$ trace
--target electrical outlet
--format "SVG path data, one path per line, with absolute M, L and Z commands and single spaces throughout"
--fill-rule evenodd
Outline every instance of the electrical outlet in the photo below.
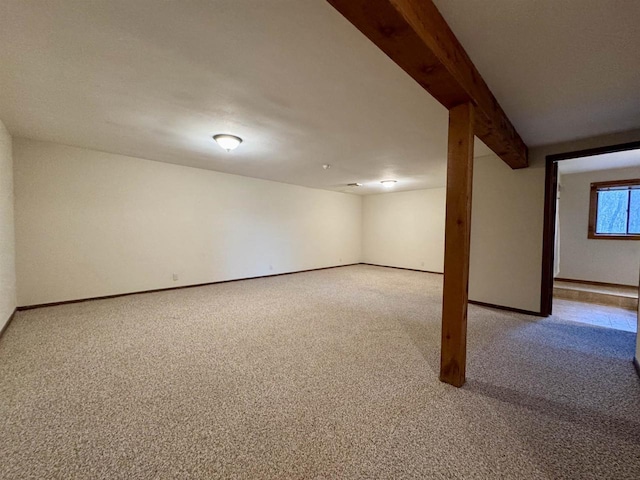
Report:
M 343 261 L 341 257 L 339 260 L 339 263 L 342 263 Z
M 271 265 L 269 265 L 269 270 L 272 271 L 273 270 L 273 266 Z
M 424 267 L 425 266 L 425 262 L 421 262 L 421 266 Z
M 174 273 L 173 275 L 172 273 L 172 277 L 173 281 L 178 281 L 179 277 L 178 278 L 178 274 Z

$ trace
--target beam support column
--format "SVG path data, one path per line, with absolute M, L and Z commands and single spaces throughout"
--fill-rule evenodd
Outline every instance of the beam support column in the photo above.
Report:
M 470 103 L 464 103 L 449 109 L 449 115 L 445 239 L 444 284 L 442 318 L 442 332 L 440 380 L 457 387 L 463 386 L 465 379 L 467 323 L 468 289 L 471 221 L 473 160 L 475 106 Z

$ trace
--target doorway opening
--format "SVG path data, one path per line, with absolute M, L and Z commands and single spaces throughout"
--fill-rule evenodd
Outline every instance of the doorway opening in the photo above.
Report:
M 569 320 L 628 331 L 637 331 L 638 298 L 640 267 L 640 141 L 611 146 L 552 155 L 546 157 L 546 178 L 541 313 L 546 316 L 553 313 Z

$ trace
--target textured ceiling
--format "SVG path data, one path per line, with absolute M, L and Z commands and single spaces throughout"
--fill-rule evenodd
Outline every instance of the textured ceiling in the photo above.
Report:
M 445 185 L 447 111 L 323 0 L 249 0 L 165 2 L 154 0 L 3 0 L 0 5 L 0 117 L 13 135 L 40 139 L 162 161 L 319 188 L 370 194 L 383 191 L 379 180 L 397 179 L 396 191 Z M 618 0 L 528 1 L 506 0 L 449 0 L 436 2 L 527 143 L 535 145 L 640 126 L 639 2 Z M 240 135 L 245 143 L 228 155 L 210 139 L 216 132 Z M 477 157 L 490 152 L 477 141 Z M 352 181 L 366 184 L 357 190 L 344 186 Z
M 433 0 L 438 7 L 527 145 L 531 147 L 608 133 L 640 128 L 640 0 Z
M 0 116 L 12 134 L 151 159 L 313 187 L 364 193 L 383 191 L 380 180 L 397 179 L 396 190 L 442 186 L 445 182 L 447 111 L 324 1 L 240 1 L 160 2 L 156 0 L 62 1 L 4 0 L 0 24 L 0 77 L 1 81 Z M 241 136 L 245 140 L 237 150 L 227 154 L 212 141 L 211 135 L 224 132 Z M 348 182 L 362 182 L 365 186 L 357 189 L 345 187 Z

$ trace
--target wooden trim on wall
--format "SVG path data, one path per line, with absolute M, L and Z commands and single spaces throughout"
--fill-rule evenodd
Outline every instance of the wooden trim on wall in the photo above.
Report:
M 623 186 L 621 187 L 629 186 L 640 185 L 640 179 L 627 179 L 611 181 L 607 181 L 595 182 L 591 183 L 592 188 L 594 186 L 598 188 L 598 189 L 610 187 L 614 187 Z
M 611 283 L 585 280 L 557 277 L 553 280 L 571 283 L 583 284 L 597 286 L 620 287 L 637 287 L 637 285 L 631 285 Z
M 552 161 L 547 157 L 545 173 L 545 195 L 544 212 L 543 235 L 542 266 L 540 314 L 545 317 L 552 314 L 553 283 L 555 248 L 554 242 L 555 238 L 555 227 L 557 188 L 558 166 L 556 162 Z
M 353 264 L 338 265 L 334 266 L 280 273 L 267 275 L 226 280 L 179 286 L 124 293 L 78 299 L 47 303 L 22 306 L 17 307 L 17 311 L 19 311 L 56 306 L 83 302 L 116 298 L 126 296 L 160 292 L 213 285 L 227 283 L 273 277 L 323 270 L 356 265 L 360 263 L 351 263 Z
M 398 269 L 418 272 L 425 273 L 441 275 L 443 275 L 443 272 L 437 272 L 433 271 L 416 269 L 404 267 L 400 267 L 387 265 L 376 264 L 372 263 L 363 262 L 359 263 L 362 265 L 366 265 L 387 268 Z
M 443 273 L 439 272 L 384 265 L 363 262 L 358 263 L 335 266 L 269 275 L 258 277 L 251 277 L 198 284 L 141 291 L 87 298 L 40 304 L 21 306 L 16 308 L 3 328 L 0 332 L 0 337 L 2 336 L 13 319 L 17 311 L 23 311 L 32 309 L 43 308 L 54 306 L 115 298 L 133 295 L 137 295 L 190 288 L 247 280 L 279 276 L 344 267 L 356 265 L 364 265 L 419 272 L 428 274 L 443 275 Z M 537 316 L 541 316 L 540 312 L 536 312 L 472 300 L 469 300 L 469 303 L 485 307 L 526 314 Z
M 597 197 L 598 195 L 597 188 L 595 188 L 593 182 L 590 187 L 589 201 L 588 236 L 589 239 L 593 239 L 595 234 L 595 230 L 597 221 Z
M 606 234 L 592 234 L 588 231 L 588 238 L 594 240 L 640 240 L 640 235 L 628 235 Z
M 636 141 L 595 148 L 572 151 L 549 155 L 546 157 L 547 161 L 557 162 L 558 161 L 579 158 L 593 156 L 603 154 L 612 153 L 637 149 L 640 149 L 640 140 Z
M 588 239 L 607 240 L 640 240 L 640 234 L 600 234 L 596 233 L 597 217 L 598 193 L 600 189 L 611 187 L 640 185 L 640 179 L 629 179 L 625 180 L 596 182 L 591 183 L 590 188 L 590 201 L 589 208 L 588 231 Z
M 532 311 L 511 307 L 503 306 L 490 303 L 472 300 L 468 300 L 469 303 L 477 306 L 495 309 L 517 313 L 540 317 L 545 317 L 539 312 Z
M 468 303 L 483 307 L 495 309 L 517 313 L 530 315 L 539 317 L 546 316 L 541 314 L 541 312 L 528 310 L 505 306 L 484 302 L 472 300 L 468 300 Z M 409 268 L 384 265 L 361 262 L 362 265 L 377 266 L 377 267 L 397 269 L 419 272 L 420 273 L 426 273 L 430 274 L 443 275 L 443 273 Z
M 6 331 L 13 320 L 18 309 L 16 307 L 0 331 L 0 338 L 2 338 L 2 337 Z

